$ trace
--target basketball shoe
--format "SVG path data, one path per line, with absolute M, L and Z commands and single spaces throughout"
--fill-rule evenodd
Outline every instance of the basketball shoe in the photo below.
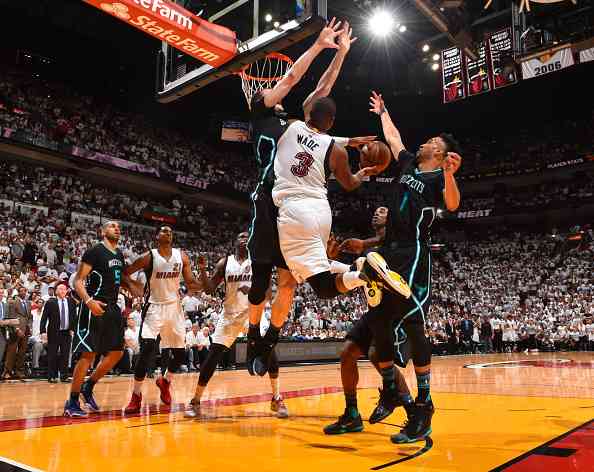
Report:
M 200 417 L 200 401 L 193 398 L 190 402 L 188 406 L 191 407 L 184 412 L 184 417 L 189 418 L 195 419 Z
M 375 281 L 383 288 L 399 294 L 407 298 L 411 297 L 412 292 L 405 280 L 397 273 L 389 269 L 389 268 L 384 258 L 378 252 L 369 252 L 366 257 L 366 263 L 363 267 L 362 273 L 366 275 L 370 280 Z
M 65 403 L 63 415 L 67 417 L 78 418 L 84 418 L 88 417 L 87 412 L 82 409 L 80 405 L 79 401 L 75 401 L 68 399 Z
M 160 398 L 163 404 L 170 406 L 171 404 L 170 382 L 163 377 L 159 377 L 156 381 L 156 384 L 160 391 Z
M 352 270 L 360 272 L 360 278 L 367 282 L 363 289 L 369 306 L 372 307 L 379 305 L 382 299 L 382 290 L 376 281 L 372 279 L 372 274 L 367 273 L 372 271 L 368 269 L 365 273 L 364 268 L 366 264 L 366 257 L 360 257 L 353 263 Z
M 272 412 L 275 412 L 277 417 L 280 418 L 288 418 L 289 416 L 289 412 L 287 407 L 284 403 L 282 398 L 280 397 L 276 398 L 275 400 L 274 396 L 271 401 L 271 403 L 270 407 Z
M 398 397 L 398 393 L 396 389 L 389 390 L 384 388 L 385 389 L 378 389 L 380 396 L 376 406 L 369 418 L 369 423 L 372 424 L 380 422 L 392 414 L 395 408 L 403 405 L 403 404 Z
M 132 395 L 131 399 L 127 407 L 125 408 L 124 413 L 127 414 L 134 414 L 139 413 L 141 409 L 142 399 L 142 395 L 141 393 L 137 394 L 133 392 Z
M 358 411 L 354 408 L 345 408 L 345 411 L 343 415 L 339 417 L 338 421 L 323 428 L 323 430 L 326 435 L 334 435 L 357 432 L 361 432 L 364 429 L 361 417 Z
M 397 434 L 391 436 L 391 441 L 397 444 L 410 443 L 422 440 L 431 434 L 432 430 L 431 425 L 431 420 L 434 413 L 434 407 L 432 401 L 430 400 L 424 403 L 422 403 L 417 400 L 408 413 L 408 418 L 403 429 Z
M 88 382 L 84 382 L 81 386 L 80 392 L 83 397 L 85 405 L 93 412 L 99 412 L 100 408 L 96 402 L 94 398 L 92 386 Z

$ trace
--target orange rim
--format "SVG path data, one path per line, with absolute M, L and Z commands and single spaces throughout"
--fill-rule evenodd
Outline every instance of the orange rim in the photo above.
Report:
M 242 79 L 251 80 L 259 82 L 266 82 L 279 81 L 285 76 L 265 77 L 259 77 L 253 76 L 245 71 L 253 64 L 248 64 L 243 67 L 241 71 L 237 73 Z M 272 52 L 264 56 L 268 59 L 274 59 L 285 62 L 290 66 L 294 65 L 293 64 L 293 60 L 289 57 L 281 53 L 276 52 Z

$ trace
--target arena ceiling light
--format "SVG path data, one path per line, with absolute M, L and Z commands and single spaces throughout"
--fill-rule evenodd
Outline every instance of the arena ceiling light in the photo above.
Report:
M 424 44 L 422 47 L 422 51 L 424 52 L 428 52 L 430 49 L 430 48 L 429 44 Z
M 434 63 L 431 65 L 431 69 L 434 71 L 437 71 L 439 69 L 439 65 L 438 63 Z
M 368 26 L 371 32 L 376 36 L 381 37 L 385 37 L 389 35 L 393 30 L 396 25 L 394 17 L 389 11 L 380 9 L 374 12 L 370 18 L 368 22 Z
M 432 57 L 433 61 L 438 61 L 440 59 L 440 55 L 436 53 L 436 55 L 435 53 Z
M 271 22 L 273 17 L 272 16 L 270 13 L 267 13 L 264 18 L 266 22 Z

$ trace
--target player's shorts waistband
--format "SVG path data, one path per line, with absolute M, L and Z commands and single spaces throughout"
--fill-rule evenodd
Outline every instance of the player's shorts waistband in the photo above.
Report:
M 164 305 L 168 305 L 179 302 L 179 299 L 176 299 L 168 301 L 154 301 L 149 299 L 148 303 L 151 305 L 159 305 L 157 306 Z

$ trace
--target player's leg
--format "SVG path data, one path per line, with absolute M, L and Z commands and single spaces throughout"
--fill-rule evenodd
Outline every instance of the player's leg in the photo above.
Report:
M 368 319 L 369 313 L 366 313 L 358 320 L 348 334 L 341 353 L 341 378 L 345 400 L 345 411 L 336 422 L 329 425 L 324 428 L 324 433 L 329 435 L 338 434 L 342 434 L 350 432 L 359 432 L 363 430 L 363 423 L 358 409 L 357 400 L 357 388 L 359 377 L 357 361 L 364 353 L 368 352 L 372 341 L 372 335 L 369 328 Z
M 164 404 L 169 406 L 171 403 L 171 395 L 170 390 L 175 374 L 179 373 L 184 362 L 185 358 L 185 320 L 181 309 L 181 305 L 177 303 L 170 303 L 161 307 L 161 318 L 163 323 L 160 331 L 162 352 L 169 351 L 169 356 L 167 360 L 166 368 L 162 368 L 161 374 L 155 383 L 160 390 L 160 396 L 161 400 Z
M 289 412 L 287 407 L 284 402 L 280 393 L 279 364 L 278 358 L 275 350 L 273 350 L 269 357 L 268 373 L 270 380 L 272 392 L 271 410 L 276 413 L 277 418 L 289 418 Z
M 395 374 L 395 381 L 398 397 L 404 408 L 408 411 L 414 403 L 414 400 L 411 394 L 405 378 L 400 369 L 396 367 L 394 372 Z M 374 345 L 371 345 L 368 356 L 370 361 L 374 366 L 379 375 L 381 376 L 381 371 L 377 354 Z
M 88 408 L 97 413 L 100 409 L 94 398 L 93 391 L 94 387 L 99 380 L 105 375 L 119 362 L 123 355 L 124 345 L 124 321 L 120 309 L 116 304 L 107 306 L 105 312 L 99 319 L 101 327 L 96 330 L 96 338 L 95 342 L 97 353 L 104 353 L 102 358 L 87 381 L 82 384 L 81 389 L 81 393 Z M 94 317 L 93 321 L 97 321 L 98 317 Z
M 260 376 L 264 376 L 270 363 L 270 358 L 278 341 L 280 332 L 288 316 L 293 300 L 295 290 L 297 283 L 291 272 L 284 268 L 277 267 L 277 292 L 271 308 L 271 321 L 267 331 L 262 339 L 260 352 L 253 362 L 253 370 Z
M 253 362 L 256 357 L 261 354 L 262 348 L 262 338 L 260 332 L 260 322 L 266 301 L 266 296 L 270 286 L 273 267 L 272 263 L 259 263 L 252 261 L 252 283 L 248 294 L 249 308 L 248 314 L 249 318 L 249 326 L 247 336 L 247 347 L 246 360 L 248 371 L 251 376 L 255 374 L 253 366 Z
M 143 307 L 142 314 L 142 318 L 139 335 L 140 353 L 134 371 L 134 381 L 133 390 L 130 401 L 124 410 L 126 414 L 134 414 L 140 412 L 142 401 L 142 386 L 148 372 L 156 355 L 157 347 L 157 340 L 162 324 L 160 306 L 147 304 Z
M 236 314 L 231 314 L 223 312 L 219 318 L 214 334 L 212 336 L 212 343 L 205 361 L 200 367 L 200 373 L 194 395 L 189 405 L 189 409 L 185 411 L 185 416 L 191 418 L 196 418 L 200 416 L 200 403 L 202 396 L 220 361 L 225 353 L 232 345 L 244 328 L 248 317 L 248 312 Z
M 74 332 L 72 349 L 73 355 L 80 355 L 80 356 L 74 368 L 72 382 L 70 388 L 70 395 L 68 399 L 65 403 L 64 412 L 64 416 L 76 418 L 87 416 L 87 412 L 82 409 L 80 405 L 80 397 L 81 387 L 85 377 L 89 369 L 93 364 L 95 359 L 95 345 L 96 337 L 94 336 L 96 328 L 93 318 L 89 310 L 85 305 L 81 303 L 78 309 L 77 321 Z

